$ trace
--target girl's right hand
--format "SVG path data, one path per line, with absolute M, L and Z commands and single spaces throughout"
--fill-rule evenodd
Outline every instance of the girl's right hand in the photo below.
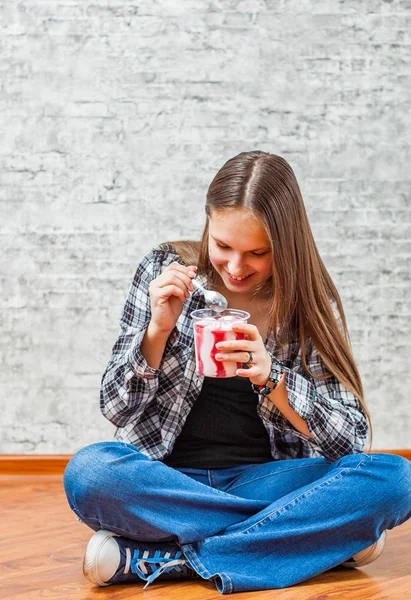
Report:
M 149 287 L 149 292 L 151 307 L 151 322 L 158 331 L 169 333 L 173 330 L 182 311 L 184 302 L 190 295 L 189 291 L 194 291 L 194 287 L 191 280 L 195 277 L 197 268 L 195 265 L 187 267 L 178 263 L 174 262 L 167 266 L 164 270 L 158 277 L 150 282 Z

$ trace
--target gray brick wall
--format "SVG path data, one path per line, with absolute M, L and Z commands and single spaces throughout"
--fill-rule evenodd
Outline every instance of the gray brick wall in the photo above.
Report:
M 67 0 L 4 0 L 0 6 L 0 119 L 1 335 L 1 453 L 71 453 L 94 441 L 112 439 L 114 428 L 99 414 L 99 385 L 118 331 L 118 320 L 138 259 L 157 241 L 201 235 L 205 194 L 212 177 L 227 159 L 243 150 L 260 149 L 280 154 L 290 162 L 299 180 L 318 247 L 342 297 L 348 320 L 354 353 L 361 373 L 375 428 L 375 448 L 404 448 L 409 446 L 411 228 L 410 209 L 411 116 L 409 111 L 411 94 L 411 5 L 410 1 L 248 0 L 164 0 L 142 3 L 107 0 L 92 4 Z

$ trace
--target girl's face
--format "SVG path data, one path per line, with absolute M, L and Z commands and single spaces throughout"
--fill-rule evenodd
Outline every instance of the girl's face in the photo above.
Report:
M 240 299 L 251 299 L 255 286 L 264 284 L 272 273 L 272 256 L 270 243 L 263 228 L 256 219 L 248 211 L 237 209 L 225 209 L 219 212 L 213 211 L 209 221 L 209 234 L 208 245 L 210 261 L 220 276 L 222 281 L 228 292 Z M 245 277 L 244 281 L 235 281 L 232 277 Z

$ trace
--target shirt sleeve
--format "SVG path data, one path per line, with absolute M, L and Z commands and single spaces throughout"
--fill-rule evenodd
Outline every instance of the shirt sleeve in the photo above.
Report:
M 144 256 L 137 269 L 130 287 L 120 320 L 120 332 L 112 350 L 112 354 L 107 367 L 102 377 L 100 393 L 100 408 L 103 415 L 118 427 L 124 427 L 129 421 L 132 415 L 134 419 L 143 413 L 146 407 L 156 394 L 159 384 L 159 375 L 161 371 L 161 363 L 159 369 L 150 367 L 141 352 L 141 344 L 151 318 L 151 311 L 149 293 L 149 283 L 160 274 L 162 263 L 162 253 L 152 250 Z M 163 356 L 167 354 L 179 338 L 179 330 L 175 327 L 168 338 Z
M 330 461 L 334 461 L 345 455 L 359 453 L 364 450 L 368 429 L 367 419 L 358 398 L 333 376 L 322 380 L 308 376 L 301 364 L 301 351 L 291 367 L 285 367 L 285 384 L 288 394 L 289 403 L 293 410 L 306 421 L 309 430 L 313 437 L 312 439 L 298 431 L 282 414 L 275 406 L 271 414 L 271 422 L 276 429 L 283 432 L 292 430 L 295 435 L 314 445 L 319 452 Z M 307 366 L 313 375 L 324 375 L 329 372 L 315 347 L 311 343 L 311 351 Z

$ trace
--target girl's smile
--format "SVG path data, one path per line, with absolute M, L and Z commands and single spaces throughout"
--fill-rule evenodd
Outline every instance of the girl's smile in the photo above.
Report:
M 236 279 L 231 276 L 228 272 L 226 272 L 229 283 L 235 286 L 239 286 L 239 287 L 243 286 L 248 283 L 253 274 L 247 276 L 241 279 Z

